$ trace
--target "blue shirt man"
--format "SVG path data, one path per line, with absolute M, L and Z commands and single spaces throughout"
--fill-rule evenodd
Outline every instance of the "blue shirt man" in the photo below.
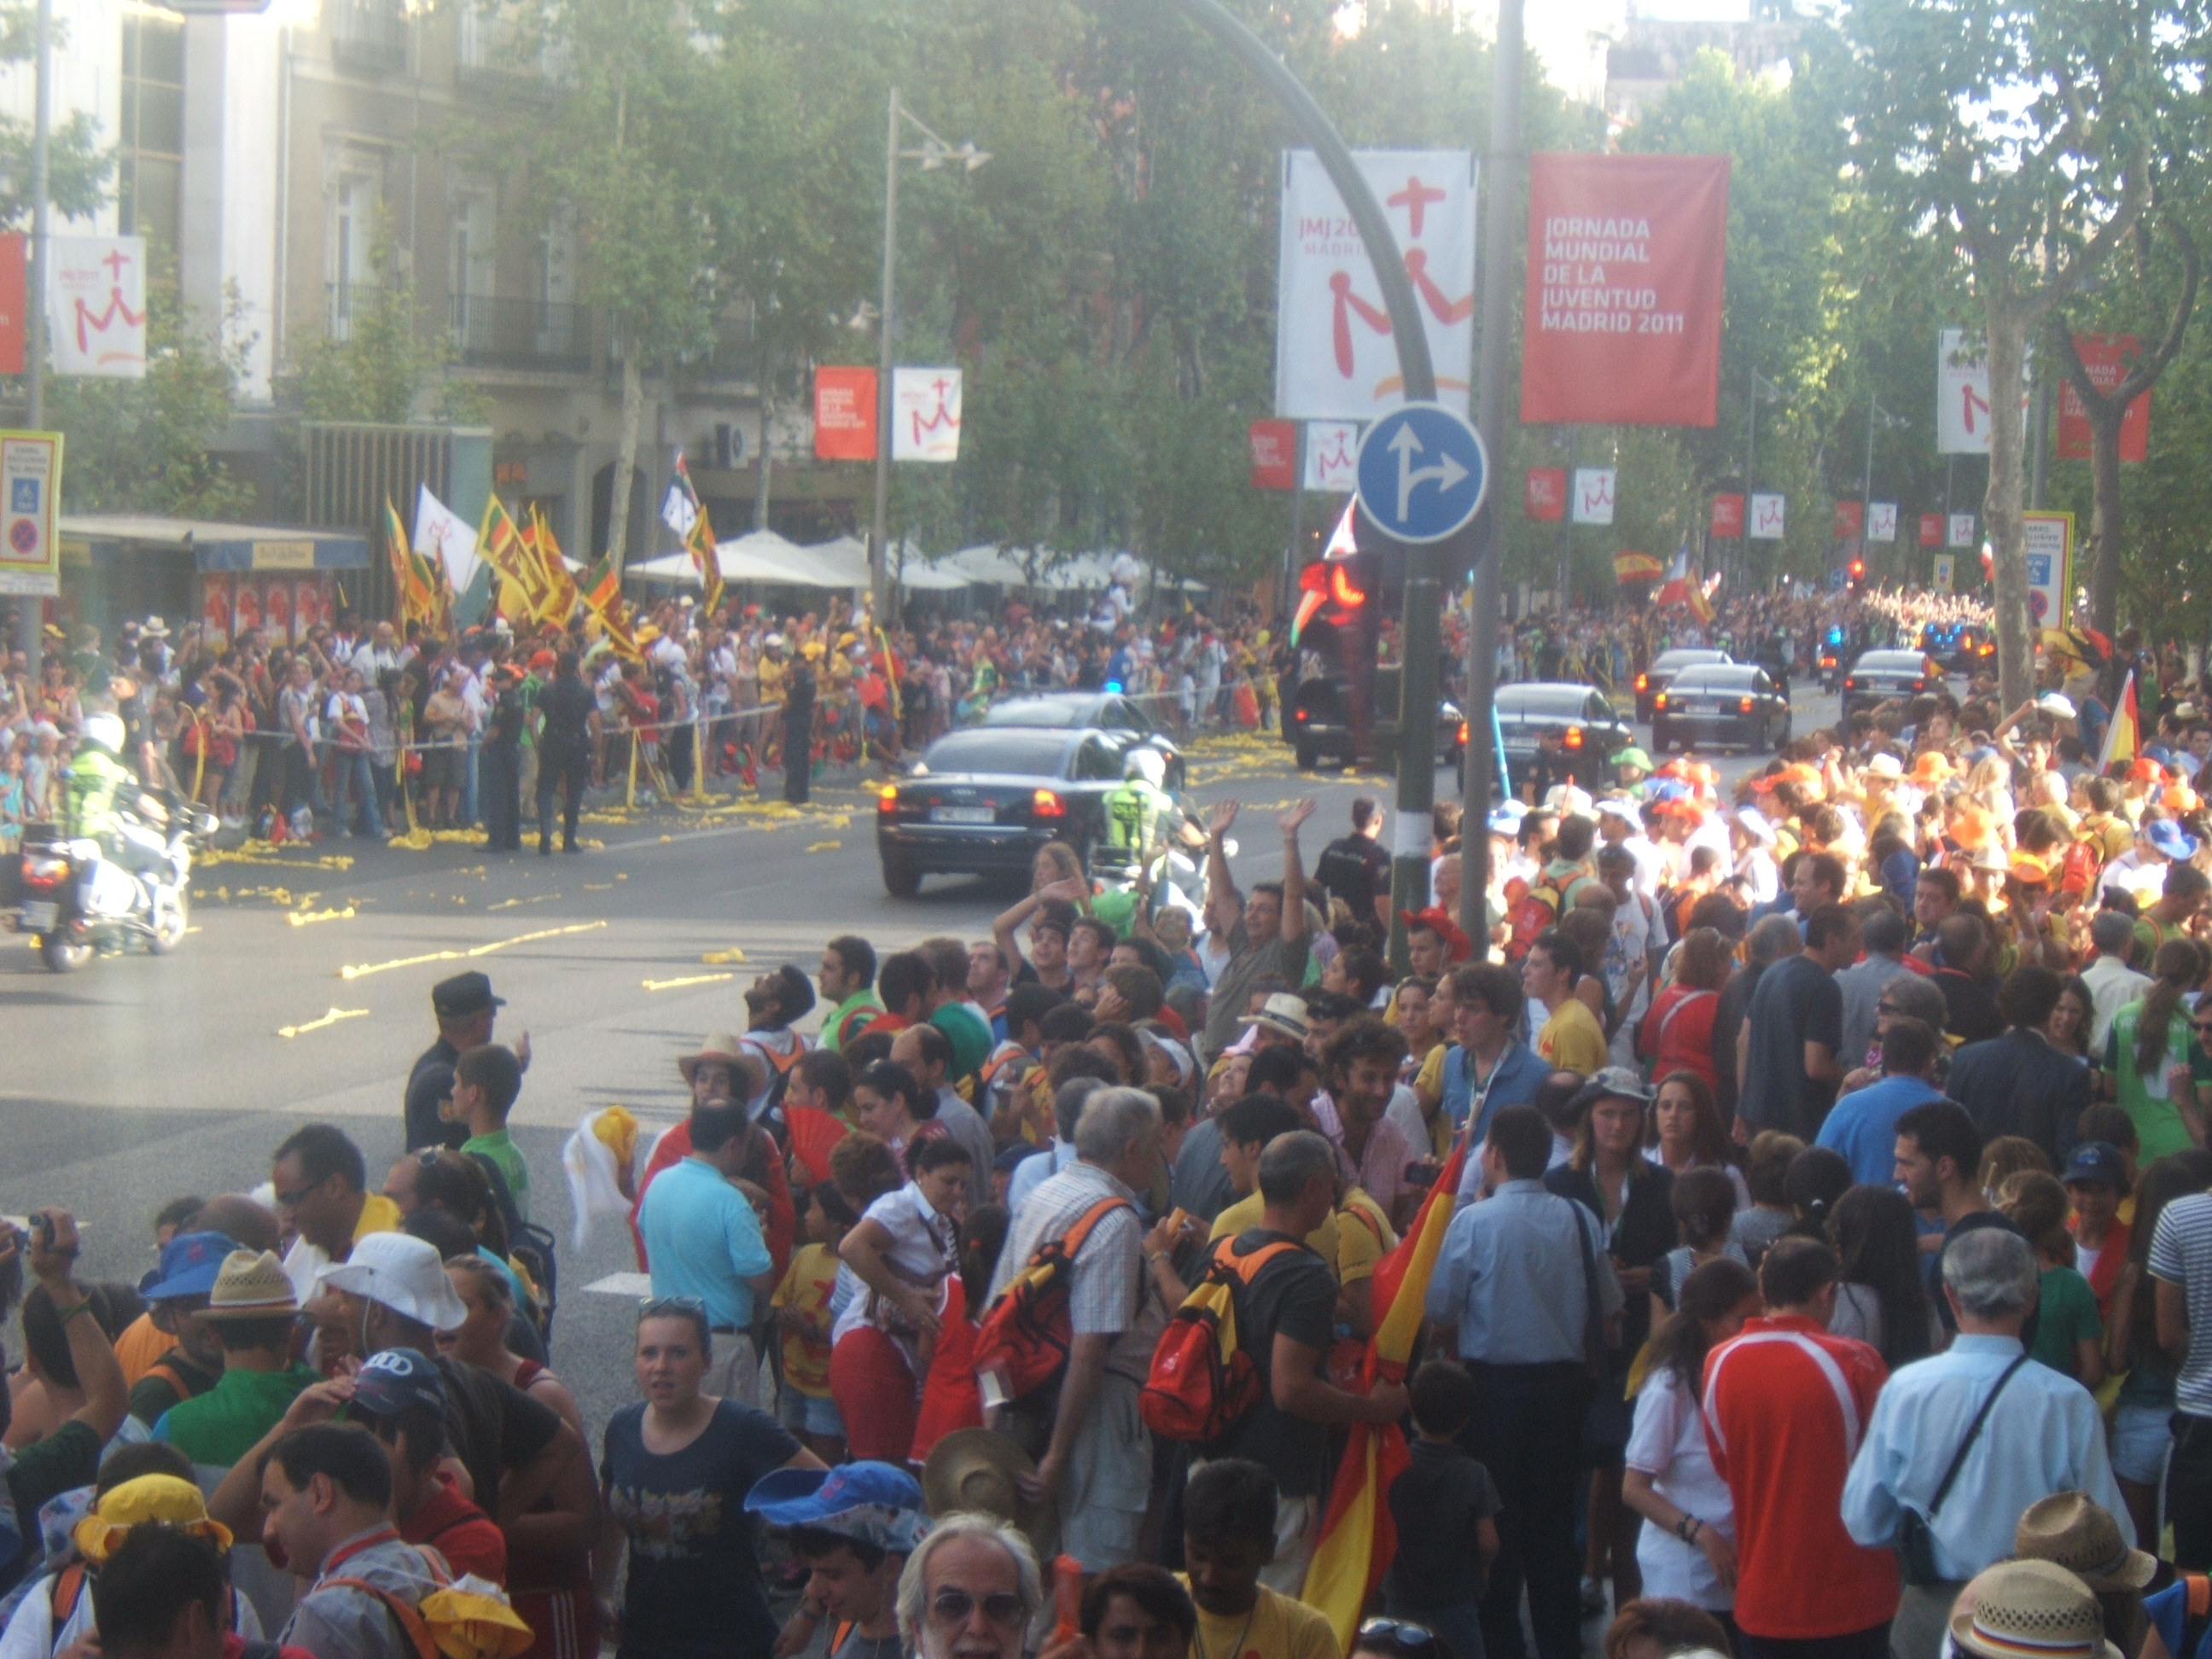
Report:
M 743 1164 L 747 1127 L 742 1108 L 715 1107 L 696 1110 L 691 1119 L 694 1153 L 658 1174 L 647 1188 L 639 1223 L 647 1246 L 654 1297 L 692 1297 L 705 1305 L 710 1327 L 720 1333 L 744 1333 L 752 1322 L 755 1294 L 774 1290 L 774 1270 L 760 1222 L 750 1201 L 728 1179 Z

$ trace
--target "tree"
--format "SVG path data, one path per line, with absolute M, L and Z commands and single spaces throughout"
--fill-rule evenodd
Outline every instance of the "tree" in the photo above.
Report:
M 49 131 L 49 201 L 64 219 L 89 216 L 106 204 L 116 153 L 100 142 L 99 124 L 89 112 L 79 110 Z M 0 116 L 0 223 L 12 229 L 26 227 L 32 217 L 31 182 L 32 123 L 12 116 Z M 0 5 L 0 64 L 31 64 L 35 57 L 36 13 L 31 5 Z M 67 23 L 58 19 L 52 26 L 51 52 L 58 64 L 69 45 Z
M 2021 402 L 2028 342 L 2051 313 L 2130 234 L 2148 197 L 2145 119 L 2171 91 L 2164 55 L 2182 49 L 2159 38 L 2179 21 L 2163 0 L 1862 0 L 1844 15 L 1840 65 L 1854 161 L 1903 222 L 1956 234 L 1966 251 L 1986 335 L 1991 399 L 1991 460 L 1984 514 L 1994 550 L 2001 691 L 2008 705 L 2024 701 L 2031 687 L 2031 653 L 2022 504 L 2025 435 Z

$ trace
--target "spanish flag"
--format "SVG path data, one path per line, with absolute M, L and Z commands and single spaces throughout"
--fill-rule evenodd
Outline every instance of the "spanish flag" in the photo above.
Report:
M 1395 1554 L 1397 1539 L 1387 1498 L 1391 1483 L 1411 1462 L 1399 1425 L 1352 1425 L 1301 1598 L 1330 1619 L 1343 1651 L 1351 1651 L 1364 1606 Z M 1361 1369 L 1362 1389 L 1381 1380 L 1401 1381 L 1423 1320 L 1426 1290 L 1452 1216 L 1468 1149 L 1462 1143 L 1447 1161 L 1401 1243 L 1376 1265 L 1371 1290 L 1376 1328 Z
M 2140 750 L 2140 711 L 2134 670 L 2130 671 L 2112 715 L 2100 760 L 2100 772 L 2107 771 L 2113 763 L 2133 761 Z

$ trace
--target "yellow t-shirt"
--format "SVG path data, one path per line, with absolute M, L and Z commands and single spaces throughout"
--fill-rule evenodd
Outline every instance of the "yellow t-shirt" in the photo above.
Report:
M 1337 1212 L 1338 1252 L 1333 1260 L 1340 1285 L 1347 1285 L 1371 1279 L 1380 1257 L 1395 1246 L 1399 1239 L 1382 1208 L 1363 1188 L 1349 1188 Z
M 369 1194 L 365 1196 L 364 1205 L 353 1235 L 355 1243 L 374 1233 L 400 1231 L 404 1230 L 404 1217 L 394 1201 L 380 1194 Z
M 1536 1050 L 1554 1069 L 1570 1070 L 1588 1077 L 1606 1067 L 1609 1054 L 1602 1027 L 1578 997 L 1571 996 L 1545 1021 L 1537 1036 Z
M 1232 1237 L 1261 1224 L 1265 1206 L 1263 1196 L 1255 1187 L 1254 1193 L 1226 1207 L 1217 1217 L 1210 1235 L 1210 1243 L 1228 1236 Z M 1306 1244 L 1334 1267 L 1338 1264 L 1340 1251 L 1340 1229 L 1334 1213 L 1305 1238 Z
M 795 1316 L 804 1328 L 784 1325 L 781 1339 L 785 1376 L 799 1393 L 817 1398 L 829 1397 L 830 1336 L 833 1322 L 828 1306 L 840 1259 L 823 1243 L 808 1243 L 796 1252 L 784 1278 L 771 1297 L 771 1306 Z
M 1193 1648 L 1210 1659 L 1342 1659 L 1332 1625 L 1323 1613 L 1262 1584 L 1258 1590 L 1258 1600 L 1249 1615 L 1218 1616 L 1198 1608 L 1198 1636 Z M 1188 1574 L 1178 1574 L 1178 1582 L 1188 1588 Z

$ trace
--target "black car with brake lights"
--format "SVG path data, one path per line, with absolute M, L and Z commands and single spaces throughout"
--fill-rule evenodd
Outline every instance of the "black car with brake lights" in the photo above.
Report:
M 1841 713 L 1846 717 L 1862 708 L 1870 708 L 1893 699 L 1905 699 L 1944 689 L 1946 675 L 1933 658 L 1919 651 L 1891 649 L 1864 652 L 1844 678 L 1841 692 Z
M 1675 676 L 1686 669 L 1702 665 L 1727 664 L 1734 660 L 1723 650 L 1697 647 L 1682 647 L 1662 652 L 1644 672 L 1635 677 L 1636 719 L 1647 722 L 1652 720 L 1656 696 L 1666 690 Z
M 1176 743 L 1145 711 L 1141 702 L 1114 690 L 1101 691 L 1067 691 L 1011 697 L 989 706 L 981 721 L 985 727 L 1024 727 L 1057 730 L 1094 728 L 1124 757 L 1137 749 L 1151 749 L 1161 754 L 1164 770 L 1164 786 L 1172 793 L 1186 787 L 1186 763 Z
M 1105 830 L 1104 800 L 1124 779 L 1124 750 L 1111 734 L 1095 728 L 1062 729 L 981 726 L 954 731 L 933 743 L 907 775 L 878 786 L 876 836 L 884 888 L 895 896 L 911 897 L 928 873 L 960 873 L 1027 879 L 1037 848 L 1052 839 L 1064 842 L 1086 863 Z
M 1498 685 L 1493 696 L 1498 733 L 1513 788 L 1525 781 L 1547 732 L 1559 738 L 1559 757 L 1553 762 L 1553 782 L 1571 780 L 1592 793 L 1600 793 L 1611 780 L 1608 757 L 1634 742 L 1632 728 L 1620 719 L 1604 694 L 1590 685 L 1570 682 L 1525 682 Z
M 1790 705 L 1765 669 L 1756 665 L 1729 663 L 1692 667 L 1682 671 L 1655 700 L 1650 749 L 1656 755 L 1678 744 L 1685 747 L 1739 746 L 1750 752 L 1776 749 L 1789 741 L 1791 730 Z

